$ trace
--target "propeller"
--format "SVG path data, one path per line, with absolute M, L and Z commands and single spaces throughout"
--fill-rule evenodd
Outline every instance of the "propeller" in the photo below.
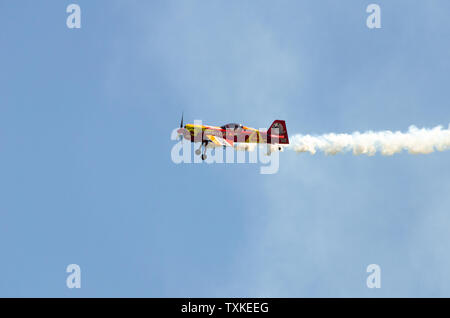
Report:
M 180 129 L 183 128 L 183 122 L 184 112 L 182 112 L 182 115 L 180 125 Z M 181 141 L 183 139 L 183 135 L 181 133 L 179 136 L 179 140 Z

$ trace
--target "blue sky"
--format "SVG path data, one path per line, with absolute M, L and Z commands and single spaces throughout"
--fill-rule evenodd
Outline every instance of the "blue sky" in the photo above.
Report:
M 382 29 L 370 30 L 365 26 L 367 1 L 76 1 L 1 1 L 0 5 L 0 296 L 77 297 L 225 297 L 229 296 L 308 297 L 411 297 L 450 296 L 450 188 L 449 151 L 420 156 L 400 154 L 393 157 L 281 153 L 279 173 L 261 176 L 258 164 L 173 164 L 169 154 L 175 142 L 169 139 L 184 110 L 186 122 L 200 119 L 209 124 L 240 122 L 255 127 L 267 127 L 275 119 L 286 119 L 289 134 L 363 131 L 368 130 L 406 130 L 408 126 L 429 127 L 449 125 L 450 31 L 447 14 L 450 8 L 448 1 L 377 1 L 381 8 Z M 66 28 L 66 5 L 77 2 L 82 9 L 82 28 L 77 30 Z M 82 289 L 67 289 L 65 267 L 73 262 L 82 267 Z M 367 264 L 381 265 L 381 289 L 366 288 Z

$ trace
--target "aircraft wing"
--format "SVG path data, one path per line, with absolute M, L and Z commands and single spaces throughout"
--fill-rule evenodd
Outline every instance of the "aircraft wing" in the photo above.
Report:
M 213 135 L 206 135 L 207 138 L 211 141 L 217 146 L 226 146 L 233 147 L 234 144 L 232 140 L 225 139 L 221 137 Z

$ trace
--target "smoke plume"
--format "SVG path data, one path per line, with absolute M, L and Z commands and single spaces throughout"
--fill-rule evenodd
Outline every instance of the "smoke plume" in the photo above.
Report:
M 314 154 L 318 151 L 322 151 L 326 154 L 332 155 L 345 152 L 352 151 L 354 155 L 360 155 L 362 154 L 372 156 L 378 152 L 388 156 L 402 152 L 403 150 L 407 151 L 411 154 L 428 154 L 436 151 L 442 151 L 450 149 L 450 124 L 448 129 L 443 129 L 442 125 L 431 129 L 422 128 L 420 129 L 414 126 L 410 126 L 407 132 L 400 132 L 384 131 L 376 132 L 370 131 L 362 133 L 355 132 L 351 134 L 340 134 L 331 133 L 317 136 L 297 134 L 291 138 L 291 142 L 290 148 L 300 153 L 307 152 Z

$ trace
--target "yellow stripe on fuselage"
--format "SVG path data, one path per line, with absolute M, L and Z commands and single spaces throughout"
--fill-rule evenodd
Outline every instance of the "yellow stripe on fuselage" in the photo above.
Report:
M 197 133 L 201 133 L 208 129 L 220 130 L 221 129 L 220 127 L 210 126 L 201 125 L 191 124 L 186 124 L 185 127 L 191 134 L 195 136 L 199 134 Z
M 220 128 L 222 127 L 191 124 L 186 124 L 185 127 L 191 134 L 192 136 L 197 137 L 198 134 L 203 132 L 208 129 L 214 130 L 218 130 L 220 131 L 224 129 Z M 244 129 L 248 131 L 252 131 L 253 133 L 249 135 L 249 138 L 244 142 L 247 143 L 265 143 L 262 139 L 260 131 L 254 128 L 243 126 Z

